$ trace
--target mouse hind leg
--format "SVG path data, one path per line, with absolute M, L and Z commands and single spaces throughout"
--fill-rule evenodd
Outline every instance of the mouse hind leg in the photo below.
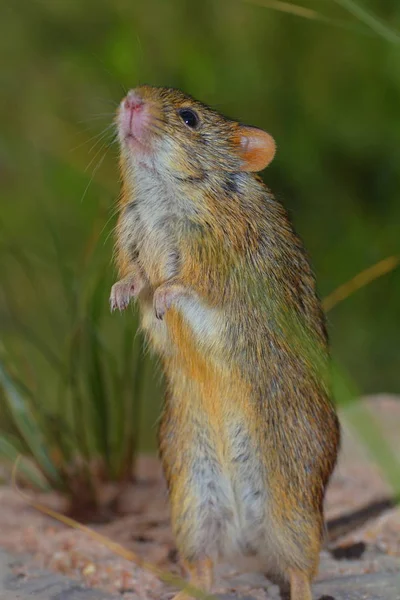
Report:
M 315 515 L 315 521 L 313 525 L 305 526 L 301 526 L 291 540 L 287 538 L 290 542 L 286 548 L 286 556 L 282 557 L 283 575 L 290 585 L 290 600 L 312 600 L 311 584 L 318 570 L 319 556 L 319 552 L 321 544 L 321 529 L 319 523 L 319 516 Z M 296 528 L 292 522 L 286 533 L 288 536 L 293 534 Z M 304 522 L 308 518 L 304 515 Z
M 188 574 L 188 585 L 194 587 L 198 591 L 200 591 L 206 594 L 211 591 L 213 580 L 213 563 L 210 559 L 206 558 L 193 562 L 183 561 L 183 566 Z M 174 596 L 173 600 L 189 600 L 193 597 L 189 591 L 184 589 Z
M 284 583 L 290 587 L 290 600 L 312 600 L 311 584 L 318 570 L 319 554 L 321 543 L 321 514 L 314 509 L 314 515 L 310 509 L 302 514 L 296 511 L 292 514 L 288 513 L 280 515 L 280 518 L 275 518 L 273 525 L 270 529 L 270 540 L 274 540 L 269 550 L 273 552 L 273 557 L 276 562 L 272 566 L 272 570 Z M 277 512 L 274 516 L 278 517 Z
M 290 600 L 312 600 L 311 583 L 311 578 L 308 574 L 297 569 L 291 569 L 289 573 L 290 583 Z

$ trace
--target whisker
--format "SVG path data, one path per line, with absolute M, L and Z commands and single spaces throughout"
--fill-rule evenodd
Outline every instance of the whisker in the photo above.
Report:
M 118 211 L 114 209 L 111 213 L 111 214 L 105 223 L 102 229 L 101 229 L 99 237 L 102 235 L 110 222 L 116 215 Z M 109 231 L 104 241 L 104 246 L 107 243 L 111 235 L 114 231 L 115 228 L 112 228 L 110 232 Z
M 138 34 L 136 34 L 136 38 L 139 46 L 140 52 L 140 57 L 142 61 L 144 57 L 144 53 L 141 40 Z
M 103 136 L 110 128 L 113 124 L 110 124 L 99 133 L 82 142 L 73 148 L 68 151 L 73 152 L 75 152 L 74 151 L 100 137 L 100 141 Z M 90 129 L 88 128 L 87 128 L 83 131 L 87 131 Z
M 96 159 L 102 150 L 107 146 L 107 142 L 105 141 L 99 148 L 86 167 L 84 171 L 85 172 L 87 172 L 90 167 Z
M 104 241 L 104 246 L 106 245 L 110 238 L 114 233 L 115 232 L 115 228 L 112 228 L 105 238 Z M 111 215 L 113 216 L 109 218 L 106 224 L 108 224 L 109 223 L 111 219 L 114 215 Z
M 90 121 L 97 120 L 104 118 L 110 118 L 114 116 L 114 112 L 110 112 L 108 113 L 98 113 L 91 116 L 85 119 L 78 121 L 78 123 L 86 123 Z
M 107 152 L 111 146 L 117 142 L 117 136 L 115 133 L 108 141 L 106 138 L 100 147 L 92 158 L 88 165 L 85 169 L 85 173 L 87 170 L 102 150 L 106 145 L 107 147 Z M 100 142 L 102 140 L 99 140 L 96 144 Z
M 103 70 L 109 74 L 116 83 L 118 83 L 123 90 L 125 95 L 127 93 L 123 84 L 116 78 L 114 73 L 112 72 L 107 68 L 106 67 L 104 61 L 101 60 L 96 54 L 92 53 L 92 54 L 96 60 L 100 61 L 99 62 L 102 66 Z
M 102 230 L 101 233 L 103 233 L 106 227 L 114 217 L 118 214 L 120 209 L 119 205 L 118 203 L 111 213 L 109 219 L 108 217 L 107 221 Z M 108 233 L 104 240 L 104 244 L 105 246 L 109 239 L 115 232 L 117 227 L 118 226 L 114 226 Z
M 119 103 L 120 102 L 116 102 L 116 101 L 109 98 L 108 99 L 101 97 L 97 96 L 93 96 L 94 99 L 99 100 L 108 104 L 112 104 L 113 106 L 118 107 Z
M 110 128 L 114 125 L 112 124 L 111 124 L 105 128 L 101 133 L 101 136 L 97 140 L 92 146 L 89 150 L 88 153 L 91 153 L 97 145 L 99 143 L 110 133 Z
M 92 182 L 97 171 L 101 165 L 107 153 L 107 149 L 99 160 L 97 164 L 93 170 L 92 175 L 84 191 L 81 199 L 81 203 L 83 203 L 83 201 Z

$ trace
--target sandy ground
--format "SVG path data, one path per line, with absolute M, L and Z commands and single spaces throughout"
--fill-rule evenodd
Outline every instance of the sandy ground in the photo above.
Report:
M 36 565 L 53 569 L 81 580 L 87 585 L 122 594 L 125 600 L 154 600 L 165 596 L 166 588 L 154 575 L 117 556 L 83 532 L 73 530 L 34 510 L 14 491 L 4 485 L 0 490 L 0 545 L 13 552 L 23 552 L 33 555 L 26 568 Z M 346 425 L 346 415 L 341 419 L 344 426 L 343 446 L 339 462 L 328 491 L 326 501 L 326 516 L 329 532 L 325 547 L 332 555 L 351 557 L 352 552 L 361 554 L 365 548 L 378 548 L 381 553 L 400 557 L 400 509 L 390 506 L 391 490 L 376 466 L 366 454 L 362 446 Z M 118 516 L 109 523 L 92 525 L 93 529 L 128 548 L 159 568 L 178 573 L 177 556 L 169 525 L 167 497 L 160 467 L 156 458 L 142 456 L 138 461 L 136 482 L 127 487 L 119 503 Z M 370 410 L 376 424 L 381 427 L 393 449 L 400 457 L 400 398 L 387 396 L 363 399 L 363 404 Z M 35 498 L 57 509 L 62 508 L 62 503 L 56 495 Z M 321 567 L 320 577 L 328 577 L 330 565 Z M 352 572 L 351 562 L 347 561 L 343 571 Z M 374 571 L 373 561 L 362 568 Z M 255 591 L 254 597 L 267 597 Z M 360 569 L 359 563 L 353 569 Z M 220 591 L 228 591 L 225 586 Z

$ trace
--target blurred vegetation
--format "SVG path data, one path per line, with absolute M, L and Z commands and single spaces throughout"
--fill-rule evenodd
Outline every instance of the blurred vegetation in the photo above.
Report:
M 5 347 L 0 347 L 0 388 L 2 404 L 2 431 L 0 437 L 0 454 L 13 463 L 20 453 L 33 459 L 22 464 L 26 481 L 44 489 L 57 489 L 69 498 L 69 512 L 83 518 L 89 515 L 108 516 L 126 481 L 131 479 L 133 462 L 139 441 L 140 410 L 148 360 L 143 354 L 140 335 L 136 335 L 137 317 L 126 318 L 117 338 L 110 345 L 104 321 L 104 309 L 108 310 L 108 296 L 103 277 L 95 281 L 85 298 L 74 294 L 78 283 L 70 273 L 65 272 L 64 286 L 70 318 L 67 336 L 62 339 L 62 330 L 57 328 L 57 316 L 48 311 L 49 325 L 60 335 L 57 346 L 48 345 L 48 340 L 28 326 L 24 325 L 14 309 L 10 307 L 9 316 L 13 332 Z M 14 293 L 6 288 L 6 301 L 12 305 Z M 112 482 L 116 485 L 112 487 L 104 485 Z
M 100 454 L 107 478 L 122 481 L 129 448 L 153 449 L 161 386 L 153 358 L 137 354 L 141 340 L 135 336 L 136 314 L 133 308 L 122 316 L 108 314 L 108 293 L 115 276 L 112 260 L 112 235 L 118 191 L 117 150 L 111 125 L 116 106 L 127 89 L 141 83 L 179 87 L 234 118 L 268 129 L 278 142 L 278 155 L 263 177 L 285 204 L 312 257 L 322 297 L 357 273 L 390 255 L 399 254 L 400 125 L 399 114 L 400 74 L 400 5 L 397 0 L 364 0 L 364 8 L 351 0 L 303 0 L 296 3 L 267 0 L 140 1 L 104 0 L 77 2 L 42 0 L 21 0 L 1 6 L 0 52 L 7 58 L 0 73 L 2 91 L 0 157 L 2 208 L 0 219 L 0 318 L 2 343 L 0 381 L 15 401 L 0 404 L 0 424 L 10 457 L 18 443 L 26 414 L 39 433 L 30 443 L 49 449 L 48 456 L 34 456 L 50 484 L 67 487 L 73 496 L 73 481 L 65 475 L 56 483 L 64 464 L 74 464 L 74 446 L 90 461 Z M 398 343 L 399 337 L 400 273 L 394 270 L 341 303 L 328 314 L 334 356 L 362 392 L 400 392 Z M 125 422 L 132 422 L 132 431 L 121 433 Z

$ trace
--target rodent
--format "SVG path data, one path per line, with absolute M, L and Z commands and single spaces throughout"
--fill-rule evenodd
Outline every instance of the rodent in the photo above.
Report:
M 176 89 L 142 86 L 130 91 L 120 104 L 117 116 L 122 184 L 116 233 L 116 257 L 120 280 L 111 288 L 111 308 L 125 309 L 131 298 L 139 299 L 141 324 L 154 350 L 160 355 L 166 380 L 166 397 L 159 429 L 159 451 L 169 490 L 172 525 L 179 552 L 191 584 L 210 591 L 213 578 L 213 567 L 216 562 L 253 557 L 259 569 L 274 574 L 291 585 L 291 600 L 311 600 L 311 582 L 317 570 L 323 529 L 323 501 L 325 489 L 335 464 L 340 438 L 338 419 L 330 397 L 328 344 L 325 323 L 308 258 L 283 206 L 272 195 L 256 172 L 268 166 L 275 154 L 275 141 L 266 131 L 231 120 Z M 176 596 L 181 600 L 188 597 L 183 590 Z

